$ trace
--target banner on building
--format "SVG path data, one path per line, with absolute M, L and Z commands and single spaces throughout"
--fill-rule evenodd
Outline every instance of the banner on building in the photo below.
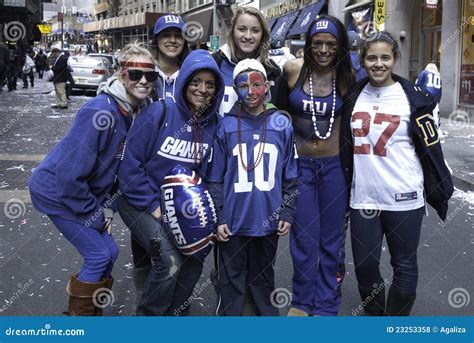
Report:
M 386 0 L 376 0 L 375 3 L 374 20 L 376 24 L 376 29 L 379 31 L 384 30 L 384 26 L 386 17 Z

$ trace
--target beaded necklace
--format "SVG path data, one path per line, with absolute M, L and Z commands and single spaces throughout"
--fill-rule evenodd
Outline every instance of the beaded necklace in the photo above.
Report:
M 194 160 L 196 165 L 199 165 L 203 158 L 203 143 L 201 117 L 201 113 L 198 111 L 196 111 L 193 116 L 192 119 L 196 125 L 193 125 L 192 134 L 192 138 L 194 143 L 193 154 Z M 199 143 L 199 148 L 198 146 Z
M 238 126 L 237 131 L 239 151 L 239 154 L 242 165 L 245 170 L 250 171 L 256 168 L 259 164 L 263 158 L 266 138 L 266 127 L 267 115 L 266 108 L 264 105 L 264 110 L 262 126 L 262 131 L 261 135 L 263 144 L 260 145 L 255 162 L 252 166 L 248 165 L 248 166 L 244 163 L 242 150 L 241 123 L 241 110 L 242 104 L 240 104 L 238 110 L 237 115 L 238 123 L 237 121 Z
M 333 96 L 331 116 L 329 122 L 329 127 L 327 132 L 325 136 L 322 136 L 319 132 L 317 126 L 317 120 L 314 105 L 313 87 L 312 72 L 310 72 L 309 78 L 310 96 L 311 102 L 310 106 L 312 114 L 312 120 L 315 134 L 317 138 L 324 140 L 328 139 L 331 135 L 332 128 L 334 121 L 336 102 L 336 79 L 334 69 L 332 74 L 332 79 L 333 83 L 332 87 L 333 91 Z

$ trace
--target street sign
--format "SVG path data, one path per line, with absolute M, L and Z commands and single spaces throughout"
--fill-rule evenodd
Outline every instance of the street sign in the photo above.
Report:
M 42 34 L 47 34 L 52 33 L 52 25 L 50 24 L 37 24 L 38 29 L 39 29 Z
M 9 7 L 25 7 L 26 5 L 26 1 L 24 0 L 4 0 L 3 3 L 4 6 Z
M 210 38 L 210 47 L 212 51 L 215 51 L 219 49 L 220 43 L 220 36 L 215 35 L 211 35 Z

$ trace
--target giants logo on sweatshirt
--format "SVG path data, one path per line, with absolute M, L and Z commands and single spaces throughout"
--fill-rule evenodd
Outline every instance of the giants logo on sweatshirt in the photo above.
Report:
M 194 163 L 195 161 L 196 154 L 199 154 L 201 148 L 201 144 L 168 136 L 166 137 L 157 154 L 170 159 L 190 163 Z M 202 146 L 202 152 L 205 157 L 209 145 L 205 143 Z

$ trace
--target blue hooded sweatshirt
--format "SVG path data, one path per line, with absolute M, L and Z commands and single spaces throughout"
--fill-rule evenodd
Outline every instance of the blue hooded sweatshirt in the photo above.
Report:
M 119 165 L 124 153 L 126 136 L 129 128 L 132 123 L 132 114 L 131 105 L 127 102 L 125 90 L 122 83 L 115 81 L 110 90 L 98 95 L 83 106 L 78 112 L 70 130 L 64 138 L 59 142 L 34 171 L 29 181 L 30 194 L 34 207 L 41 212 L 50 215 L 58 215 L 65 219 L 101 230 L 105 224 L 104 215 L 104 208 L 113 208 L 115 202 L 107 197 L 112 193 Z
M 160 188 L 167 173 L 175 166 L 179 164 L 205 175 L 205 169 L 212 150 L 213 138 L 217 124 L 217 113 L 224 94 L 224 82 L 217 64 L 209 53 L 204 50 L 195 50 L 190 53 L 183 63 L 176 81 L 175 100 L 167 98 L 163 109 L 163 102 L 156 102 L 147 107 L 144 112 L 140 114 L 131 130 L 127 139 L 127 151 L 119 170 L 119 185 L 121 190 L 126 196 L 129 203 L 139 210 L 151 213 L 160 206 Z M 193 120 L 192 112 L 185 100 L 185 89 L 195 73 L 204 70 L 210 70 L 216 75 L 216 85 L 215 96 L 208 110 L 202 113 L 201 120 Z M 196 152 L 200 151 L 201 143 L 203 156 L 202 163 L 196 163 Z

